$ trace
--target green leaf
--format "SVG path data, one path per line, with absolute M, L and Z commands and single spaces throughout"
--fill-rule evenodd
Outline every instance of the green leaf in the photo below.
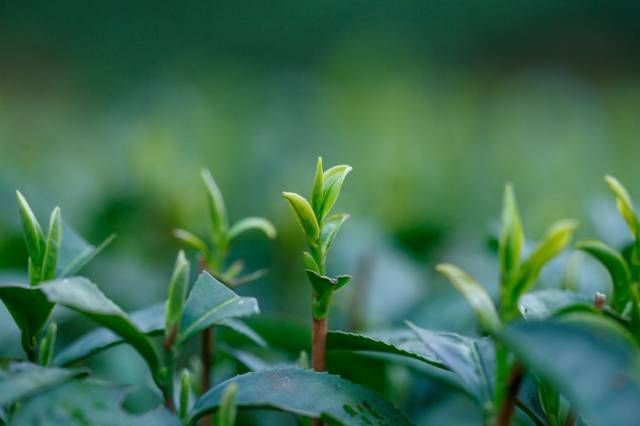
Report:
M 328 252 L 336 237 L 343 223 L 349 218 L 349 214 L 336 214 L 329 217 L 324 221 L 320 236 L 319 242 L 321 251 L 324 256 Z
M 46 242 L 44 234 L 40 225 L 24 196 L 18 190 L 16 193 L 21 220 L 23 228 L 23 232 L 28 253 L 35 267 L 39 268 L 42 264 Z
M 186 301 L 181 322 L 178 344 L 182 344 L 203 330 L 226 319 L 236 318 L 258 314 L 259 310 L 257 302 L 254 298 L 240 297 L 226 286 L 205 271 L 200 274 Z
M 424 362 L 438 368 L 449 370 L 442 362 L 433 351 L 429 350 L 423 343 L 412 334 L 413 339 L 409 340 L 396 338 L 385 338 L 374 335 L 366 335 L 333 330 L 328 332 L 327 337 L 327 350 L 352 351 L 363 352 L 373 352 L 404 356 Z M 449 334 L 445 333 L 438 333 L 443 339 L 447 339 Z
M 518 309 L 525 320 L 537 320 L 546 319 L 551 317 L 558 312 L 568 307 L 578 305 L 591 306 L 593 302 L 593 296 L 589 296 L 581 293 L 557 289 L 546 289 L 524 294 L 520 299 Z
M 320 274 L 312 270 L 306 269 L 307 275 L 312 285 L 313 291 L 313 297 L 312 314 L 315 319 L 322 319 L 327 316 L 332 293 L 346 285 L 351 281 L 351 276 L 346 275 L 342 275 L 335 278 L 331 278 Z
M 268 345 L 266 341 L 262 338 L 263 337 L 250 327 L 244 322 L 240 320 L 231 318 L 222 320 L 216 323 L 216 325 L 226 327 L 238 334 L 245 337 L 254 343 L 261 347 L 267 347 Z
M 126 314 L 100 291 L 96 285 L 84 277 L 74 277 L 47 282 L 31 290 L 35 292 L 39 291 L 44 294 L 49 302 L 58 304 L 79 312 L 123 337 L 144 359 L 153 373 L 159 369 L 159 359 L 156 349 L 148 337 L 134 325 Z
M 67 366 L 87 358 L 105 349 L 124 343 L 124 339 L 107 328 L 102 327 L 93 330 L 67 345 L 53 358 L 53 365 Z M 149 336 L 156 336 L 164 333 L 165 315 L 165 303 L 159 303 L 130 313 L 129 317 L 132 323 L 142 332 Z M 234 332 L 245 337 L 259 346 L 266 347 L 267 343 L 257 332 L 240 320 L 234 319 L 225 319 L 216 323 L 216 325 L 228 328 Z
M 495 374 L 495 354 L 492 341 L 488 338 L 480 339 L 473 339 L 451 333 L 443 334 L 424 329 L 408 323 L 409 326 L 430 352 L 434 354 L 444 366 L 455 374 L 467 392 L 483 407 L 491 403 L 493 392 L 493 378 Z
M 341 190 L 342 185 L 346 177 L 352 169 L 349 165 L 339 165 L 331 168 L 324 172 L 323 178 L 324 182 L 322 207 L 318 216 L 318 220 L 322 222 L 328 214 L 338 198 Z
M 313 210 L 306 199 L 295 193 L 287 192 L 283 192 L 283 195 L 288 202 L 298 222 L 304 230 L 305 234 L 310 241 L 315 241 L 319 238 L 320 232 L 319 225 Z
M 534 250 L 527 260 L 522 264 L 519 276 L 514 285 L 511 292 L 512 302 L 515 302 L 520 295 L 528 290 L 533 286 L 545 264 L 560 253 L 569 243 L 578 224 L 573 220 L 560 220 L 550 227 L 542 241 Z
M 54 350 L 57 333 L 57 324 L 54 322 L 52 322 L 47 329 L 46 333 L 41 340 L 38 355 L 38 363 L 41 365 L 46 366 L 50 364 L 52 359 Z
M 617 207 L 621 215 L 624 219 L 635 238 L 638 238 L 638 221 L 630 195 L 624 186 L 615 178 L 612 176 L 608 175 L 605 176 L 605 180 L 610 189 L 613 193 L 615 195 Z
M 590 325 L 553 321 L 517 323 L 504 330 L 500 338 L 518 356 L 528 369 L 558 389 L 562 395 L 566 397 L 585 422 L 593 426 L 619 426 L 636 424 L 640 414 L 640 376 L 636 373 L 640 360 L 637 348 L 624 335 L 614 332 L 612 327 L 597 327 Z
M 494 333 L 501 328 L 501 323 L 492 300 L 481 285 L 462 270 L 454 265 L 448 264 L 441 264 L 436 267 L 436 270 L 446 276 L 453 285 L 467 300 L 475 312 L 480 322 L 482 328 L 487 331 Z
M 79 376 L 87 374 L 86 370 L 69 370 L 57 368 L 43 367 L 26 362 L 10 363 L 7 369 L 0 370 L 0 406 L 7 406 L 32 396 L 49 390 Z
M 316 217 L 320 217 L 321 210 L 322 206 L 324 185 L 324 181 L 322 159 L 321 157 L 318 157 L 315 177 L 311 197 L 311 204 Z
M 228 228 L 228 223 L 227 214 L 222 194 L 220 190 L 208 169 L 202 169 L 201 175 L 207 190 L 207 197 L 210 213 L 210 217 L 213 234 L 216 240 L 221 240 L 226 233 Z
M 498 253 L 500 269 L 502 288 L 505 288 L 512 277 L 518 272 L 520 261 L 521 250 L 524 238 L 522 226 L 520 217 L 512 185 L 508 183 L 505 188 L 502 216 L 502 227 L 499 240 Z
M 22 346 L 28 354 L 33 354 L 36 348 L 36 338 L 45 325 L 55 304 L 49 302 L 44 294 L 38 291 L 33 291 L 34 287 L 28 287 L 20 285 L 0 285 L 0 298 L 7 308 L 17 325 L 21 331 Z
M 308 269 L 318 273 L 320 272 L 320 269 L 317 263 L 313 257 L 309 252 L 305 251 L 304 253 L 303 251 L 303 261 L 306 269 Z
M 239 386 L 235 404 L 240 408 L 271 408 L 292 413 L 298 415 L 353 425 L 389 424 L 398 426 L 412 423 L 398 410 L 371 390 L 347 381 L 337 376 L 304 369 L 290 368 L 281 368 L 240 375 L 220 384 L 206 393 L 195 403 L 189 419 L 192 424 L 202 415 L 216 410 L 220 405 L 223 393 L 229 384 L 235 383 Z
M 233 382 L 226 386 L 226 387 L 222 393 L 219 409 L 216 414 L 215 424 L 222 426 L 234 426 L 236 420 L 237 408 L 235 402 L 238 391 L 238 384 Z
M 87 358 L 105 349 L 115 346 L 124 342 L 124 338 L 107 328 L 101 327 L 93 330 L 67 345 L 58 353 L 54 356 L 53 365 L 66 366 Z M 129 314 L 130 321 L 143 333 L 152 336 L 159 335 L 164 331 L 165 317 L 165 303 L 160 303 L 144 308 Z
M 180 377 L 179 412 L 179 417 L 185 421 L 185 424 L 187 418 L 190 407 L 191 385 L 191 377 L 190 373 L 188 369 L 183 369 Z
M 595 257 L 607 270 L 611 277 L 613 285 L 612 305 L 616 311 L 622 312 L 630 298 L 631 274 L 625 260 L 620 253 L 600 241 L 591 240 L 579 242 L 575 247 Z
M 76 274 L 112 242 L 115 238 L 115 234 L 110 235 L 100 244 L 97 247 L 90 244 L 82 238 L 69 226 L 63 223 L 63 233 L 64 237 L 62 240 L 58 257 L 57 272 L 57 278 L 63 278 L 68 277 Z
M 60 208 L 56 207 L 52 212 L 50 219 L 47 239 L 44 253 L 40 278 L 43 281 L 47 281 L 55 278 L 59 252 L 62 239 L 62 232 Z
M 180 426 L 180 421 L 163 407 L 159 407 L 149 412 L 137 415 L 125 411 L 121 405 L 126 396 L 124 387 L 93 380 L 84 380 L 68 383 L 51 391 L 34 397 L 22 404 L 13 417 L 11 424 L 22 425 L 65 426 L 85 426 L 90 425 L 113 426 L 127 425 L 152 426 Z
M 178 326 L 181 318 L 187 292 L 189 276 L 189 262 L 187 261 L 183 251 L 181 250 L 177 257 L 172 277 L 170 281 L 166 306 L 165 337 L 169 339 L 169 335 L 177 332 L 173 328 Z
M 181 229 L 176 229 L 172 232 L 174 236 L 188 246 L 196 250 L 200 253 L 205 255 L 205 257 L 208 256 L 209 250 L 208 246 L 204 241 L 194 234 L 188 231 Z
M 268 238 L 273 239 L 276 237 L 277 232 L 273 224 L 265 218 L 259 217 L 247 217 L 235 223 L 229 230 L 229 239 L 232 240 L 236 238 L 243 233 L 252 230 L 258 230 L 263 232 Z

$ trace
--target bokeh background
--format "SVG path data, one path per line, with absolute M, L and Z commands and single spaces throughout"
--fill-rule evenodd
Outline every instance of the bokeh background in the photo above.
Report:
M 504 183 L 515 184 L 526 231 L 532 243 L 552 221 L 569 216 L 581 220 L 580 237 L 596 236 L 619 246 L 628 238 L 601 178 L 607 172 L 615 175 L 640 197 L 640 3 L 631 1 L 399 1 L 305 2 L 286 0 L 278 2 L 7 2 L 0 2 L 0 272 L 3 281 L 25 279 L 26 253 L 21 237 L 14 190 L 21 189 L 45 223 L 49 208 L 60 204 L 65 220 L 94 244 L 115 232 L 118 238 L 85 271 L 114 301 L 131 310 L 162 300 L 179 243 L 170 234 L 176 226 L 207 233 L 206 201 L 198 170 L 209 167 L 223 191 L 231 218 L 262 214 L 274 222 L 280 234 L 274 242 L 250 233 L 235 246 L 230 259 L 244 258 L 251 269 L 270 268 L 269 276 L 238 291 L 259 298 L 265 320 L 277 318 L 306 327 L 310 292 L 302 267 L 303 237 L 280 194 L 282 190 L 309 193 L 317 155 L 328 165 L 347 163 L 354 166 L 336 210 L 352 213 L 328 262 L 331 273 L 353 273 L 358 285 L 336 298 L 332 322 L 336 328 L 373 330 L 400 327 L 406 318 L 428 328 L 475 333 L 471 310 L 432 268 L 444 259 L 461 264 L 491 289 L 495 287 L 496 270 L 491 238 L 495 233 Z M 417 371 L 383 364 L 383 369 L 349 377 L 376 387 L 422 424 L 469 424 L 479 412 L 466 397 Z M 91 363 L 105 378 L 133 385 L 128 405 L 138 411 L 153 404 L 142 363 L 125 348 L 115 348 Z M 550 268 L 563 268 L 566 262 L 580 263 L 577 285 L 606 290 L 608 280 L 597 267 L 569 252 Z M 0 355 L 19 355 L 16 330 L 4 308 L 0 308 Z M 63 312 L 62 344 L 94 326 Z M 541 286 L 566 285 L 543 276 Z

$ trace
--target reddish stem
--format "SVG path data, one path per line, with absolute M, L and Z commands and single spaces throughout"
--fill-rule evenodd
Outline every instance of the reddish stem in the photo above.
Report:
M 524 369 L 520 363 L 516 363 L 511 370 L 508 383 L 507 394 L 497 418 L 496 425 L 499 426 L 509 426 L 515 410 L 517 399 L 517 395 L 524 376 Z

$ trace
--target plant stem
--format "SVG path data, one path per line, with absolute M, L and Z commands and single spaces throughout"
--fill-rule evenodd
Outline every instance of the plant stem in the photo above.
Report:
M 524 369 L 520 363 L 516 363 L 511 370 L 508 382 L 507 394 L 501 406 L 496 422 L 496 426 L 509 426 L 515 410 L 518 392 L 524 377 Z
M 165 361 L 167 370 L 166 375 L 165 382 L 163 388 L 164 404 L 167 409 L 172 412 L 175 412 L 174 393 L 174 387 L 175 359 L 175 355 L 172 347 L 165 344 Z
M 321 372 L 326 371 L 326 347 L 327 325 L 327 319 L 326 317 L 322 319 L 313 319 L 312 336 L 312 364 L 313 370 Z

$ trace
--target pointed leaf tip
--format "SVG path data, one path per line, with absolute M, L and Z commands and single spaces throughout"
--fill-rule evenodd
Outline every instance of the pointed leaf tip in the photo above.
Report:
M 475 312 L 483 329 L 489 332 L 496 333 L 501 327 L 501 323 L 492 300 L 481 285 L 465 272 L 457 266 L 450 264 L 440 264 L 436 266 L 436 270 L 446 276 L 452 284 L 467 300 Z
M 290 192 L 283 192 L 284 198 L 288 201 L 291 208 L 292 209 L 297 220 L 302 227 L 309 240 L 316 241 L 319 237 L 320 231 L 318 222 L 312 208 L 306 199 L 298 194 Z
M 605 181 L 616 198 L 616 202 L 618 210 L 630 229 L 633 235 L 637 238 L 639 230 L 638 220 L 635 211 L 632 200 L 627 190 L 618 179 L 612 176 L 606 174 Z

